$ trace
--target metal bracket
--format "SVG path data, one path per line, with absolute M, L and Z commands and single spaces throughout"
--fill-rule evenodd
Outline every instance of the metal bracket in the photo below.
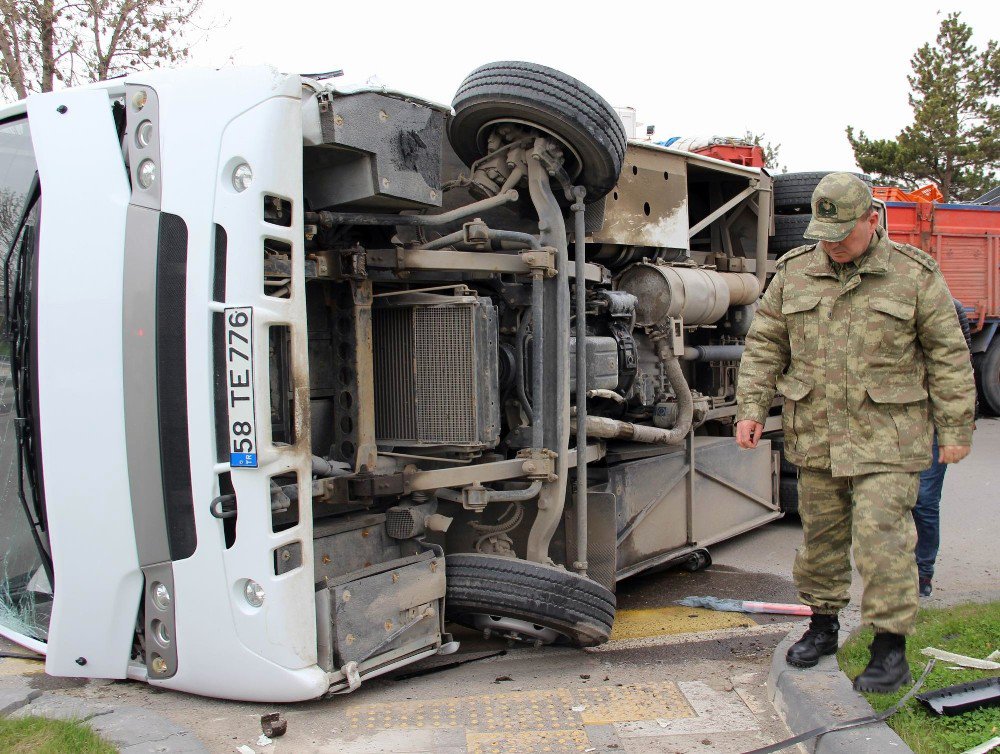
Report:
M 464 223 L 462 229 L 465 244 L 473 245 L 485 249 L 490 245 L 489 228 L 485 222 L 480 218 L 475 218 L 474 220 Z
M 713 211 L 689 229 L 688 233 L 689 237 L 693 237 L 698 233 L 757 192 L 756 185 L 751 185 Z
M 478 482 L 477 482 L 462 488 L 453 496 L 453 490 L 438 490 L 438 496 L 455 502 L 459 502 L 465 510 L 481 513 L 487 506 L 490 501 L 489 495 L 490 491 Z
M 553 277 L 557 274 L 555 262 L 555 249 L 551 248 L 545 248 L 520 252 L 519 256 L 525 264 L 529 267 L 531 271 L 540 271 L 547 277 Z
M 343 476 L 316 480 L 313 485 L 314 501 L 327 504 L 347 504 L 377 497 L 397 496 L 407 494 L 411 491 L 410 478 L 412 473 L 405 471 L 400 473 L 380 475 L 361 474 L 351 477 Z
M 525 474 L 532 479 L 540 479 L 544 481 L 555 481 L 557 477 L 555 470 L 555 463 L 557 456 L 553 451 L 544 448 L 540 449 L 527 448 L 518 452 L 517 458 L 523 461 L 522 468 Z
M 357 661 L 350 661 L 340 669 L 343 674 L 348 685 L 347 688 L 335 693 L 351 693 L 360 687 L 361 683 L 361 678 Z
M 683 330 L 684 326 L 681 318 L 668 317 L 666 321 L 666 328 L 652 335 L 652 340 L 668 339 L 671 351 L 673 355 L 679 358 L 684 355 L 684 341 Z
M 365 249 L 358 245 L 348 249 L 330 250 L 318 250 L 308 255 L 317 262 L 316 276 L 322 278 L 327 278 L 340 281 L 347 280 L 363 280 L 367 278 L 366 254 Z

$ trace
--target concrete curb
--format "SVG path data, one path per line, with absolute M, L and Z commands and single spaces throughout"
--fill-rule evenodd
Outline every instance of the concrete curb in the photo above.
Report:
M 796 626 L 776 648 L 767 681 L 768 696 L 790 730 L 796 735 L 816 728 L 834 724 L 875 713 L 862 695 L 855 692 L 849 679 L 839 669 L 835 656 L 823 657 L 815 668 L 797 669 L 787 665 L 785 658 L 786 650 L 801 636 L 806 624 L 802 623 Z M 815 754 L 914 754 L 901 738 L 884 723 L 875 723 L 862 727 L 831 733 L 801 744 L 806 750 Z M 841 645 L 848 637 L 848 632 L 841 630 Z
M 4 678 L 0 684 L 0 716 L 22 717 L 35 715 L 49 718 L 84 722 L 105 740 L 115 745 L 122 754 L 207 754 L 207 750 L 193 733 L 146 709 L 135 707 L 98 704 L 75 697 L 54 693 L 43 693 L 34 689 L 22 678 Z

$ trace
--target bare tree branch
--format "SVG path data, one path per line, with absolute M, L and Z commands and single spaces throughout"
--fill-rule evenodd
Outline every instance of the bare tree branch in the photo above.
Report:
M 139 68 L 153 68 L 180 63 L 188 57 L 190 45 L 187 35 L 191 29 L 203 30 L 196 18 L 202 9 L 202 0 L 0 0 L 3 21 L 0 25 L 0 90 L 19 98 L 34 92 L 117 76 Z

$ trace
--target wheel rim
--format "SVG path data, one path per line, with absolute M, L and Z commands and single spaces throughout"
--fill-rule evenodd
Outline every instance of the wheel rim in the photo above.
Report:
M 481 126 L 477 133 L 476 140 L 481 154 L 486 155 L 486 143 L 491 130 L 497 126 L 507 124 L 520 125 L 540 131 L 558 142 L 560 146 L 571 155 L 574 162 L 567 171 L 571 179 L 575 180 L 582 171 L 584 163 L 579 153 L 567 140 L 551 129 L 530 120 L 508 117 L 504 117 L 489 121 Z
M 474 614 L 472 618 L 472 623 L 476 629 L 489 632 L 511 640 L 534 644 L 551 644 L 559 638 L 564 635 L 557 630 L 526 621 L 496 615 L 482 614 Z

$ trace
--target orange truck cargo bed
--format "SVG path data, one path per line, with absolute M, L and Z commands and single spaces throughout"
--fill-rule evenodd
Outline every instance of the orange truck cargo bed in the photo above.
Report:
M 940 266 L 954 297 L 966 307 L 973 330 L 982 330 L 988 319 L 1000 319 L 1000 208 L 981 205 L 888 202 L 887 207 L 887 222 L 890 238 L 918 247 L 932 255 Z
M 1000 296 L 1000 206 L 914 202 L 887 202 L 887 227 L 891 238 L 920 248 L 932 255 L 940 266 L 952 294 L 965 307 L 972 331 L 973 358 L 981 409 L 994 415 L 1000 415 Z

